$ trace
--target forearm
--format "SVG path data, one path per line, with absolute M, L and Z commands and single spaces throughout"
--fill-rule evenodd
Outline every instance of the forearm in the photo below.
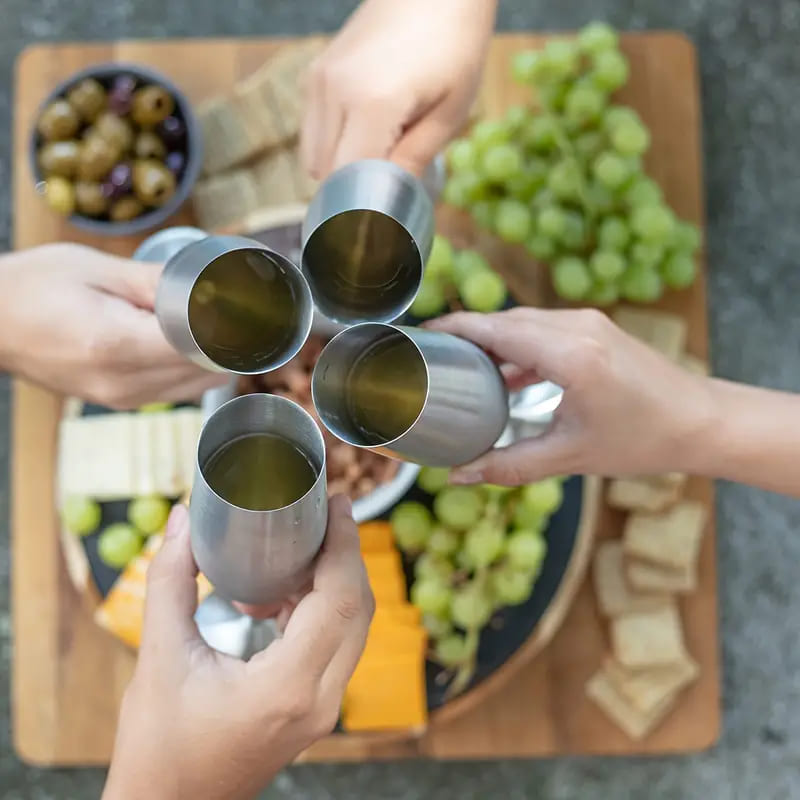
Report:
M 748 386 L 718 379 L 711 379 L 709 386 L 717 416 L 704 435 L 698 437 L 697 444 L 688 454 L 690 471 L 712 477 L 730 480 L 793 496 L 800 497 L 800 395 Z
M 15 273 L 24 264 L 25 252 L 19 253 L 7 253 L 0 256 L 0 372 L 14 372 L 17 359 L 16 352 L 19 348 L 19 335 L 15 328 L 15 315 L 13 311 Z

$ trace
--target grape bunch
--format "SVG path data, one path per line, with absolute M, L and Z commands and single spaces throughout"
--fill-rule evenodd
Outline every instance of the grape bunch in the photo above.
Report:
M 593 23 L 581 30 L 576 40 L 552 39 L 540 50 L 521 51 L 513 58 L 513 79 L 533 89 L 537 101 L 530 106 L 512 106 L 503 118 L 478 121 L 468 137 L 452 141 L 447 153 L 449 175 L 443 193 L 444 202 L 469 211 L 475 222 L 510 243 L 523 244 L 534 258 L 549 266 L 555 292 L 565 300 L 607 306 L 621 299 L 645 304 L 659 300 L 665 288 L 680 289 L 691 286 L 696 274 L 695 254 L 702 243 L 698 227 L 677 217 L 664 200 L 660 187 L 643 170 L 642 158 L 650 146 L 650 133 L 633 108 L 611 103 L 611 95 L 628 81 L 630 64 L 618 48 L 618 34 L 605 23 Z
M 414 579 L 410 589 L 411 600 L 420 610 L 432 643 L 431 658 L 455 674 L 450 690 L 454 693 L 466 687 L 474 672 L 480 632 L 500 608 L 522 604 L 529 599 L 548 549 L 544 535 L 550 516 L 562 505 L 562 479 L 552 478 L 516 489 L 490 485 L 464 487 L 448 485 L 448 470 L 425 467 L 419 473 L 418 486 L 433 497 L 432 510 L 422 503 L 411 501 L 400 503 L 390 516 L 396 542 L 406 556 L 414 559 Z
M 459 301 L 467 309 L 486 313 L 499 310 L 504 306 L 507 296 L 507 287 L 500 275 L 494 271 L 484 256 L 472 249 L 455 250 L 450 242 L 442 235 L 436 234 L 420 288 L 410 309 L 410 313 L 421 319 L 431 318 L 452 309 L 455 301 Z

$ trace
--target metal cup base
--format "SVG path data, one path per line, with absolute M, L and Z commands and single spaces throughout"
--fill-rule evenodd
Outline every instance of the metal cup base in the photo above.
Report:
M 270 619 L 256 619 L 239 611 L 228 601 L 217 593 L 211 593 L 199 606 L 195 615 L 195 620 L 201 636 L 209 647 L 227 655 L 244 660 L 249 660 L 252 656 L 266 648 L 269 644 L 280 636 L 274 620 Z

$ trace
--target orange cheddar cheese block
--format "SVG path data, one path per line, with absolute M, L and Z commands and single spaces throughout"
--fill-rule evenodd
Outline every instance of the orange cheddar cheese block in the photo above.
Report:
M 374 520 L 376 521 L 365 522 L 359 525 L 359 534 L 361 546 L 361 552 L 365 554 L 369 553 L 390 552 L 394 550 L 394 539 L 391 524 L 387 521 Z
M 402 604 L 393 604 L 376 607 L 372 622 L 372 627 L 381 626 L 407 625 L 415 627 L 421 625 L 421 612 L 416 606 L 406 603 Z
M 407 593 L 405 577 L 402 568 L 402 562 L 396 550 L 379 553 L 368 553 L 363 556 L 367 574 L 377 606 L 403 604 L 407 604 Z
M 424 654 L 427 641 L 427 635 L 425 629 L 420 626 L 414 627 L 403 624 L 399 624 L 393 627 L 381 626 L 371 626 L 367 638 L 365 649 L 362 655 L 362 660 L 371 658 L 374 653 L 385 655 L 390 652 L 414 652 L 420 654 Z

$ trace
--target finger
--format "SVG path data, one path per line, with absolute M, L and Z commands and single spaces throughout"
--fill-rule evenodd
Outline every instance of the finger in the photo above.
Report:
M 253 605 L 232 601 L 232 605 L 243 614 L 258 619 L 269 619 L 274 618 L 279 614 L 283 607 L 284 603 L 278 603 L 266 605 Z
M 449 111 L 446 97 L 430 108 L 413 124 L 406 129 L 392 150 L 390 156 L 391 160 L 418 176 L 422 175 L 429 164 L 452 137 L 452 132 L 457 126 Z
M 382 103 L 375 103 L 368 106 L 354 108 L 347 111 L 339 140 L 336 147 L 331 166 L 332 171 L 356 160 L 374 158 L 387 159 L 401 132 L 400 124 L 391 122 L 392 110 Z
M 176 646 L 199 640 L 199 634 L 194 618 L 198 601 L 196 576 L 198 571 L 191 551 L 189 525 L 189 512 L 185 505 L 179 503 L 173 507 L 166 528 L 164 540 L 147 571 L 147 587 L 142 642 L 142 650 L 151 653 L 174 653 Z
M 511 364 L 502 364 L 501 369 L 506 385 L 510 391 L 518 391 L 523 388 L 540 382 L 543 380 L 537 371 L 533 370 L 526 370 Z
M 506 448 L 497 448 L 490 451 L 472 463 L 459 467 L 451 472 L 449 479 L 451 483 L 458 485 L 468 485 L 482 483 L 488 483 L 507 486 L 517 486 L 537 481 L 554 475 L 567 474 L 574 471 L 575 463 L 575 447 L 570 437 L 557 428 L 552 428 L 548 432 L 540 436 L 525 440 Z
M 318 181 L 324 178 L 330 170 L 334 152 L 340 137 L 345 113 L 341 105 L 324 86 L 324 75 L 318 70 L 312 70 L 309 74 L 309 94 L 300 134 L 300 153 L 303 164 L 309 175 Z
M 142 309 L 153 310 L 155 305 L 155 299 L 158 285 L 163 269 L 163 264 L 134 261 L 130 259 L 114 258 L 108 263 L 108 267 L 98 271 L 92 281 L 93 285 Z

